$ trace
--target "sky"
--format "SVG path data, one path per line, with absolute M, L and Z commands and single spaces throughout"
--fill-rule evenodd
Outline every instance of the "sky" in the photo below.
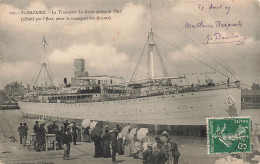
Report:
M 157 45 L 169 76 L 190 75 L 190 81 L 186 79 L 186 83 L 194 83 L 199 77 L 203 82 L 207 72 L 217 72 L 217 74 L 210 74 L 206 75 L 216 80 L 226 81 L 226 75 L 235 80 L 239 78 L 243 84 L 250 85 L 254 82 L 260 83 L 260 35 L 259 18 L 260 14 L 259 1 L 255 0 L 206 0 L 200 1 L 164 0 L 160 1 L 150 0 L 141 0 L 126 1 L 117 0 L 101 1 L 79 0 L 75 1 L 67 0 L 38 0 L 1 0 L 0 6 L 0 89 L 10 82 L 17 81 L 30 84 L 34 83 L 40 70 L 44 54 L 42 39 L 44 35 L 47 42 L 46 49 L 46 55 L 48 67 L 56 85 L 63 83 L 64 76 L 70 80 L 73 75 L 73 60 L 78 58 L 85 59 L 85 67 L 90 75 L 110 75 L 123 77 L 127 82 L 131 77 L 146 41 L 149 30 L 153 28 Z M 48 12 L 44 16 L 56 18 L 65 17 L 102 17 L 109 16 L 111 20 L 63 21 L 21 21 L 21 17 L 33 17 L 42 18 L 44 15 L 31 15 L 19 14 L 11 15 L 10 12 L 21 13 L 21 11 L 34 11 L 42 10 Z M 99 14 L 95 13 L 64 15 L 59 14 L 53 15 L 47 11 L 69 11 L 98 11 L 117 10 L 121 13 Z M 136 79 L 145 78 L 147 74 L 147 54 L 140 64 Z M 217 34 L 224 36 L 239 36 L 234 38 L 220 40 L 216 42 L 233 42 L 231 43 L 205 44 L 210 36 L 214 40 Z M 196 24 L 201 21 L 205 24 L 215 26 L 212 28 L 185 28 L 185 23 Z M 156 52 L 154 55 L 155 77 L 163 76 Z M 216 21 L 233 24 L 239 22 L 243 25 L 235 27 L 216 27 Z M 244 38 L 244 45 L 236 45 L 238 40 Z M 219 9 L 209 9 L 211 4 Z M 149 8 L 149 2 L 151 6 L 151 12 Z M 145 49 L 144 54 L 149 53 Z

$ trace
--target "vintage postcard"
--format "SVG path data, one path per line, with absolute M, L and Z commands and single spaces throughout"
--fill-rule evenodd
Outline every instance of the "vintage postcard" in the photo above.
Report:
M 0 0 L 0 163 L 124 163 L 167 164 L 259 163 L 260 159 L 259 137 L 260 131 L 260 26 L 259 22 L 260 10 L 259 0 L 142 0 L 54 0 Z

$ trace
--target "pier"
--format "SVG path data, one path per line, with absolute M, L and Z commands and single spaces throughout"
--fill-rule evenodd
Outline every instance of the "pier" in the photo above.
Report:
M 17 130 L 20 122 L 22 123 L 25 122 L 28 124 L 29 130 L 27 142 L 27 145 L 29 145 L 30 137 L 31 132 L 36 119 L 33 118 L 23 117 L 21 110 L 0 110 L 0 159 L 0 163 L 56 163 L 86 163 L 87 160 L 89 164 L 104 163 L 112 163 L 111 158 L 94 158 L 94 143 L 78 142 L 77 141 L 77 145 L 71 145 L 71 159 L 64 161 L 62 158 L 63 150 L 52 150 L 37 152 L 32 148 L 28 148 L 28 146 L 23 146 L 18 142 L 12 142 L 9 137 L 13 135 L 17 141 L 19 140 L 19 135 Z M 213 158 L 207 154 L 206 140 L 199 137 L 185 136 L 170 136 L 175 140 L 178 145 L 179 150 L 181 154 L 179 162 L 182 163 L 198 163 L 202 164 L 215 163 L 216 160 L 224 157 L 228 155 L 219 155 Z M 132 157 L 124 157 L 124 155 L 116 155 L 117 163 L 134 164 L 142 164 L 142 159 L 135 159 Z M 149 138 L 154 138 L 155 134 L 148 134 Z M 46 119 L 47 125 L 51 123 Z M 77 126 L 81 126 L 80 125 L 77 121 Z M 58 123 L 59 127 L 61 126 L 61 123 Z

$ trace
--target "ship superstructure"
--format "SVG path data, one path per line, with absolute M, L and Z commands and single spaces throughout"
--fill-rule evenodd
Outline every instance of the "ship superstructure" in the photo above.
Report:
M 241 108 L 241 96 L 240 83 L 238 79 L 228 77 L 226 82 L 215 83 L 212 79 L 207 78 L 205 83 L 200 83 L 188 85 L 179 85 L 174 81 L 183 79 L 187 76 L 181 76 L 173 77 L 169 76 L 165 65 L 155 39 L 155 34 L 151 26 L 148 33 L 147 39 L 129 82 L 123 82 L 122 78 L 104 75 L 100 76 L 89 76 L 88 72 L 85 72 L 84 64 L 84 60 L 80 59 L 75 60 L 75 71 L 71 86 L 58 89 L 39 92 L 35 95 L 34 100 L 20 101 L 19 105 L 25 115 L 34 116 L 62 118 L 81 119 L 88 119 L 92 120 L 125 123 L 167 125 L 206 125 L 205 117 L 216 117 L 235 116 L 239 115 Z M 142 79 L 136 79 L 137 72 L 145 55 L 147 58 L 147 76 Z M 155 77 L 154 58 L 156 54 L 164 77 Z M 215 68 L 211 67 L 214 71 L 218 71 Z

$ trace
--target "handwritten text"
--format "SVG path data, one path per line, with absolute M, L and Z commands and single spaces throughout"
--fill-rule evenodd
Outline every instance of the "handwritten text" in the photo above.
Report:
M 215 33 L 212 35 L 207 35 L 206 42 L 202 44 L 214 44 L 231 43 L 236 43 L 236 45 L 243 45 L 246 39 L 247 38 L 243 38 L 241 35 L 237 34 L 234 33 L 230 35 L 219 33 Z
M 186 21 L 185 24 L 185 28 L 193 29 L 204 28 L 225 28 L 223 29 L 227 30 L 232 27 L 239 27 L 239 28 L 243 26 L 242 21 L 240 20 L 236 22 L 225 22 L 218 20 L 219 21 L 215 21 L 215 23 L 207 23 L 203 21 L 198 22 L 194 23 L 191 23 Z

